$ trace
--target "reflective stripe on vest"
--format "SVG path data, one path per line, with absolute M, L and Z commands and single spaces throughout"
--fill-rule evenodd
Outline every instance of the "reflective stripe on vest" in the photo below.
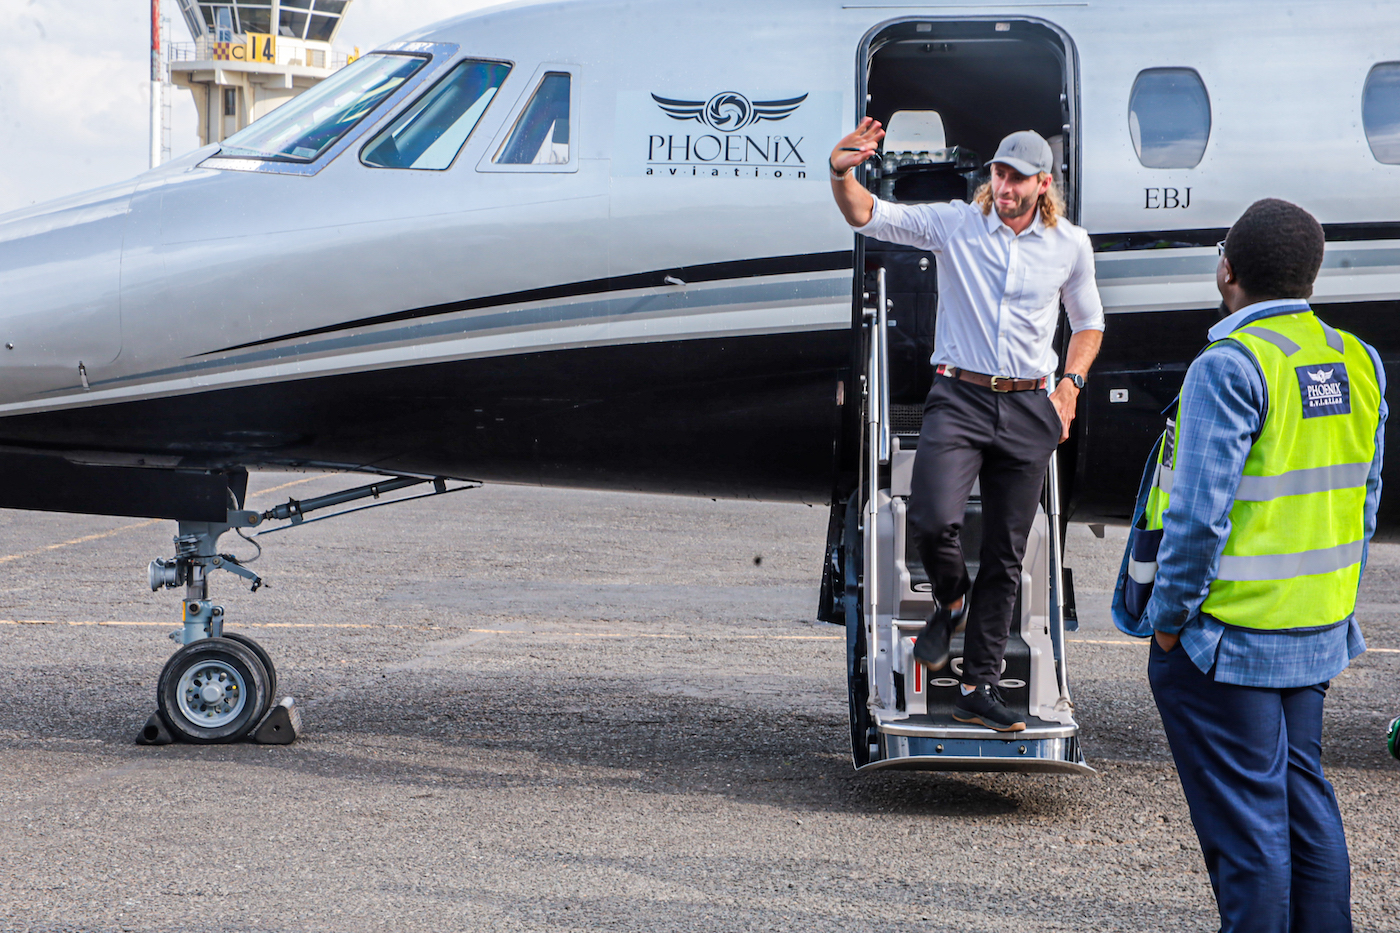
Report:
M 1246 501 L 1267 501 L 1286 496 L 1302 495 L 1317 492 L 1343 489 L 1365 485 L 1371 466 L 1370 462 L 1365 462 L 1300 469 L 1273 476 L 1243 476 L 1235 498 Z
M 1165 496 L 1169 497 L 1172 488 L 1174 476 L 1174 472 L 1173 468 L 1164 464 L 1159 464 L 1156 473 L 1155 484 Z
M 1363 551 L 1363 541 L 1356 541 L 1328 548 L 1286 554 L 1250 556 L 1221 555 L 1216 579 L 1224 581 L 1256 581 L 1281 580 L 1292 577 L 1330 573 L 1360 562 Z
M 1230 513 L 1231 531 L 1202 609 L 1227 625 L 1270 631 L 1324 627 L 1344 621 L 1354 610 L 1364 544 L 1365 485 L 1373 462 L 1380 395 L 1372 358 L 1357 338 L 1332 329 L 1307 309 L 1274 316 L 1236 330 L 1228 337 L 1251 354 L 1264 377 L 1268 402 L 1264 423 L 1250 451 Z

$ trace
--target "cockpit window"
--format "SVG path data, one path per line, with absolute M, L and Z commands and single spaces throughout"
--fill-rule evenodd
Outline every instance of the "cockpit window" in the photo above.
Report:
M 450 166 L 491 102 L 510 70 L 508 65 L 494 62 L 464 61 L 455 67 L 449 75 L 421 97 L 365 148 L 361 158 L 365 164 L 378 167 L 443 170 Z
M 529 103 L 523 111 L 512 131 L 494 159 L 497 164 L 520 165 L 566 165 L 570 159 L 570 74 L 558 72 L 547 72 Z
M 300 162 L 312 161 L 349 131 L 427 62 L 424 57 L 371 53 L 363 57 L 221 143 L 219 156 L 224 157 Z
M 1374 156 L 1379 162 L 1387 164 L 1400 164 L 1400 62 L 1376 64 L 1370 71 L 1364 86 L 1362 107 L 1364 128 L 1368 143 Z
M 1136 153 L 1142 165 L 1151 168 L 1190 168 L 1199 164 L 1206 148 L 1211 128 L 1211 115 L 1209 98 L 1199 74 L 1191 68 L 1154 68 L 1141 71 L 1134 83 L 1129 100 L 1129 130 Z

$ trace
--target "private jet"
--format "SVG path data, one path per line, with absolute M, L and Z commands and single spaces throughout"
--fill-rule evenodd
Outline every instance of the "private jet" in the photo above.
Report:
M 183 588 L 181 645 L 159 677 L 157 723 L 181 741 L 212 743 L 246 738 L 274 707 L 275 666 L 255 641 L 229 629 L 209 587 L 216 570 L 258 578 L 217 542 L 329 506 L 400 490 L 440 494 L 480 481 L 824 503 L 831 512 L 817 617 L 845 626 L 853 763 L 858 767 L 1084 772 L 1063 633 L 1074 624 L 1072 580 L 1061 560 L 1065 522 L 1124 522 L 1132 507 L 1141 465 L 1217 309 L 1215 245 L 1247 204 L 1266 195 L 1300 202 L 1323 222 L 1329 245 L 1313 303 L 1324 318 L 1377 346 L 1394 381 L 1400 275 L 1400 6 L 1365 2 L 885 3 L 789 0 L 765 3 L 572 0 L 502 4 L 416 31 L 369 53 L 233 136 L 128 181 L 0 217 L 0 507 L 163 518 L 176 522 L 175 554 L 150 563 L 152 589 Z M 825 160 L 834 143 L 866 114 L 888 126 L 882 151 L 861 170 L 872 193 L 901 203 L 969 199 L 1002 135 L 1032 128 L 1051 141 L 1071 218 L 1090 232 L 1109 326 L 1071 437 L 1052 466 L 1028 554 L 1003 686 L 1029 727 L 1012 738 L 950 719 L 962 636 L 945 677 L 912 663 L 909 646 L 933 599 L 903 524 L 938 307 L 934 256 L 851 234 L 832 203 Z M 260 512 L 245 505 L 249 469 L 368 472 L 380 481 Z M 1382 504 L 1381 534 L 1400 528 L 1394 498 Z M 972 500 L 966 533 L 974 553 L 979 503 Z

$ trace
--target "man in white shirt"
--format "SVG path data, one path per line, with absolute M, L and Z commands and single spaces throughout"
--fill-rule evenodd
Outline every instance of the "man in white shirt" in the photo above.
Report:
M 947 664 L 951 632 L 966 618 L 960 694 L 954 705 L 953 718 L 1002 731 L 1024 730 L 1024 718 L 1006 707 L 998 686 L 1025 549 L 1051 454 L 1068 435 L 1078 396 L 1101 342 L 1104 321 L 1088 234 L 1063 217 L 1063 203 L 1052 181 L 1052 149 L 1040 135 L 1028 130 L 1006 136 L 989 164 L 992 178 L 967 202 L 900 204 L 873 198 L 850 171 L 875 154 L 884 130 L 868 117 L 832 151 L 829 163 L 833 193 L 844 218 L 859 233 L 890 242 L 929 249 L 937 258 L 938 303 L 933 360 L 938 372 L 925 405 L 908 513 L 938 607 L 915 643 L 915 656 L 932 670 Z M 975 586 L 969 580 L 959 538 L 970 489 L 979 476 L 983 513 L 981 561 Z M 1052 346 L 1062 300 L 1073 331 L 1062 378 L 1046 393 L 1059 362 Z

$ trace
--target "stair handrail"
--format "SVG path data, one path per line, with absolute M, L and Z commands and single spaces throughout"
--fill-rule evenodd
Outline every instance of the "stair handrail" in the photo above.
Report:
M 1060 696 L 1055 707 L 1057 711 L 1072 710 L 1073 706 L 1068 680 L 1064 609 L 1064 576 L 1061 541 L 1060 504 L 1057 449 L 1052 454 L 1047 468 L 1046 481 L 1046 507 L 1049 530 L 1050 570 L 1050 625 L 1053 650 L 1057 661 L 1057 675 L 1059 680 Z
M 877 418 L 878 422 L 877 449 L 878 465 L 888 465 L 891 459 L 890 392 L 888 339 L 888 314 L 890 303 L 887 297 L 886 270 L 882 267 L 877 270 L 877 304 L 874 337 L 879 369 Z
M 878 517 L 879 513 L 879 470 L 884 418 L 883 414 L 886 352 L 883 346 L 886 293 L 885 269 L 881 266 L 876 273 L 875 308 L 864 311 L 870 327 L 867 364 L 866 393 L 866 450 L 862 457 L 863 466 L 868 463 L 864 527 L 866 564 L 864 596 L 867 631 L 873 639 L 879 601 Z M 872 704 L 876 695 L 872 692 Z

